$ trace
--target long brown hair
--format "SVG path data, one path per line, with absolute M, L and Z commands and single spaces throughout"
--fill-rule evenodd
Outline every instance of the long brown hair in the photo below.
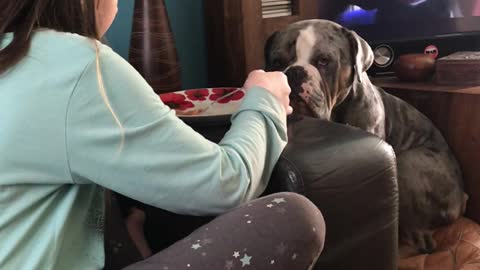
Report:
M 99 36 L 96 25 L 95 6 L 95 0 L 0 0 L 0 43 L 7 32 L 12 32 L 14 35 L 13 41 L 6 47 L 0 51 L 0 75 L 19 62 L 28 52 L 34 31 L 39 28 L 46 28 L 64 32 L 70 32 L 92 38 L 99 39 Z

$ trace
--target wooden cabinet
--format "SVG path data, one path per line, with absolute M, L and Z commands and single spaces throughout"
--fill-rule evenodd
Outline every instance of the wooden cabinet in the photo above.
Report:
M 206 34 L 208 47 L 209 86 L 241 86 L 250 71 L 264 67 L 264 45 L 267 38 L 275 31 L 297 21 L 319 17 L 319 0 L 292 0 L 283 2 L 290 2 L 292 15 L 266 18 L 262 14 L 265 8 L 261 5 L 265 0 L 205 0 L 205 9 Z
M 423 83 L 411 83 L 401 82 L 394 78 L 380 78 L 371 80 L 374 84 L 385 89 L 388 92 L 410 103 L 432 120 L 435 125 L 440 129 L 460 163 L 463 171 L 467 191 L 470 196 L 468 207 L 468 216 L 480 222 L 480 86 L 475 87 L 457 86 L 443 86 L 429 82 Z

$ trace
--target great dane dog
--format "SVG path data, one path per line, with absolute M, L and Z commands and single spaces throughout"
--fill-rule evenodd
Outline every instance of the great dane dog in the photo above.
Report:
M 436 248 L 432 236 L 433 229 L 452 223 L 464 213 L 467 197 L 463 190 L 462 175 L 459 165 L 440 132 L 427 117 L 405 102 L 389 94 L 372 84 L 366 72 L 373 62 L 373 53 L 367 42 L 355 33 L 333 22 L 325 20 L 308 20 L 292 24 L 269 37 L 265 49 L 266 71 L 285 71 L 292 89 L 291 104 L 297 113 L 341 123 L 362 129 L 383 139 L 393 147 L 397 157 L 399 196 L 399 219 L 400 241 L 407 250 L 423 253 L 430 253 Z

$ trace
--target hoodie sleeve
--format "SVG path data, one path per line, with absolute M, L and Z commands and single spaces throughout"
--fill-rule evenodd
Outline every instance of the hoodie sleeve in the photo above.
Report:
M 206 139 L 191 128 L 175 115 L 174 111 L 164 105 L 148 84 L 133 67 L 107 47 L 102 47 L 100 54 L 101 72 L 108 99 L 123 128 L 118 126 L 102 98 L 99 90 L 96 65 L 94 60 L 86 67 L 71 95 L 67 115 L 66 131 L 67 153 L 72 176 L 76 184 L 97 184 L 143 203 L 177 213 L 196 215 L 221 213 L 242 203 L 258 197 L 265 189 L 272 171 L 287 141 L 285 112 L 283 108 L 274 96 L 264 89 L 258 88 L 249 89 L 240 108 L 231 118 L 232 126 L 221 142 L 217 144 Z

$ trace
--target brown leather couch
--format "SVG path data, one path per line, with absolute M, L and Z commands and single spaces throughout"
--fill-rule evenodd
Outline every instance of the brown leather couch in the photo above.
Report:
M 395 156 L 391 147 L 378 138 L 358 129 L 316 119 L 293 116 L 289 120 L 289 143 L 277 165 L 266 193 L 282 191 L 291 191 L 303 194 L 313 201 L 323 213 L 327 227 L 326 245 L 315 269 L 340 270 L 362 269 L 375 270 L 390 270 L 397 269 L 397 213 L 398 209 Z M 118 269 L 141 259 L 128 237 L 122 219 L 122 213 L 127 204 L 123 198 L 114 195 L 107 197 L 106 249 L 107 259 L 107 269 Z M 147 237 L 154 250 L 159 250 L 182 238 L 197 227 L 214 218 L 182 216 L 146 206 L 147 220 L 145 227 Z M 228 119 L 197 119 L 193 118 L 184 120 L 194 128 L 212 141 L 219 141 L 228 129 Z

